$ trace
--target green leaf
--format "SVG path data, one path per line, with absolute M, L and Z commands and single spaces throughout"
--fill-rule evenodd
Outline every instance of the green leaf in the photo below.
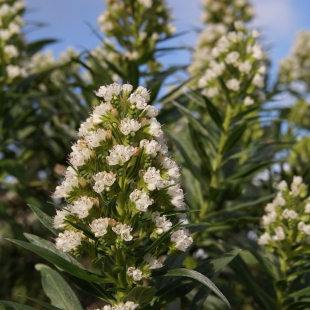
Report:
M 194 270 L 191 270 L 183 268 L 179 268 L 177 269 L 170 270 L 163 276 L 171 276 L 184 277 L 188 277 L 196 280 L 203 284 L 213 291 L 216 295 L 224 301 L 230 309 L 230 305 L 227 299 L 213 283 L 211 280 L 202 274 Z
M 36 309 L 29 306 L 24 305 L 8 301 L 0 301 L 0 305 L 2 306 L 2 309 L 9 310 L 36 310 Z
M 157 309 L 161 306 L 165 305 L 171 302 L 177 298 L 184 296 L 194 289 L 199 283 L 199 282 L 191 278 L 187 278 L 183 278 L 177 279 L 170 283 L 166 286 L 160 289 L 155 296 L 152 302 L 153 309 Z M 194 269 L 194 270 L 207 276 L 211 276 L 220 270 L 228 264 L 239 254 L 240 250 L 234 250 L 219 257 L 212 259 L 207 260 Z M 155 277 L 159 276 L 163 276 L 167 270 L 156 270 L 158 271 L 153 271 L 152 276 Z M 151 309 L 149 304 L 145 305 L 139 310 L 147 310 Z
M 27 205 L 31 208 L 31 209 L 36 215 L 42 224 L 46 227 L 53 233 L 56 235 L 57 235 L 62 231 L 54 228 L 53 227 L 53 221 L 52 217 L 51 217 L 38 208 L 30 204 Z
M 171 135 L 169 132 L 165 131 L 165 135 L 166 135 L 168 139 L 172 141 L 174 145 L 176 145 L 182 156 L 184 158 L 185 164 L 191 172 L 196 179 L 197 177 L 197 180 L 201 180 L 201 176 L 199 170 L 193 162 L 192 158 L 190 156 L 185 149 L 179 140 L 176 135 Z
M 204 229 L 209 226 L 211 226 L 209 225 L 211 224 L 203 222 L 205 223 L 199 223 L 183 225 L 182 228 L 185 228 L 189 230 L 190 232 L 190 234 L 197 232 Z
M 132 301 L 140 305 L 142 305 L 148 303 L 152 300 L 155 293 L 156 293 L 156 289 L 153 287 L 148 286 L 146 287 L 134 287 L 130 292 L 124 299 L 125 303 L 127 301 Z
M 302 301 L 298 302 L 294 302 L 287 307 L 286 310 L 306 310 L 310 308 L 310 302 L 305 301 Z
M 211 291 L 207 286 L 201 286 L 196 294 L 192 300 L 188 310 L 200 310 Z M 217 272 L 211 279 L 211 280 L 214 284 L 219 274 L 219 272 Z
M 33 42 L 29 43 L 27 47 L 27 52 L 31 54 L 32 55 L 39 51 L 44 47 L 49 44 L 55 43 L 59 41 L 58 40 L 52 39 L 42 39 L 44 40 L 40 40 Z
M 79 267 L 80 268 L 85 269 L 81 264 L 70 255 L 67 253 L 57 249 L 56 248 L 54 244 L 46 240 L 34 235 L 30 234 L 24 233 L 24 235 L 28 240 L 30 243 L 45 249 L 52 252 L 66 260 L 71 263 Z
M 158 239 L 153 242 L 152 243 L 149 247 L 142 251 L 137 253 L 137 255 L 141 256 L 141 257 L 148 253 L 152 252 L 152 251 L 166 239 L 175 228 L 179 227 L 182 223 L 180 222 L 178 223 L 172 227 L 167 231 L 161 235 L 160 236 Z
M 209 132 L 208 131 L 191 113 L 191 111 L 184 107 L 180 104 L 177 102 L 173 100 L 172 102 L 179 110 L 188 120 L 194 126 L 202 132 L 200 133 L 202 133 L 208 136 Z
M 115 301 L 114 297 L 107 291 L 106 291 L 98 284 L 89 282 L 80 278 L 78 278 L 71 274 L 64 272 L 64 273 L 74 284 L 85 292 L 86 292 L 94 296 L 107 302 L 108 303 L 113 304 Z
M 42 285 L 44 290 L 46 294 L 51 300 L 51 304 L 64 310 L 84 310 L 80 303 L 76 296 L 70 287 L 59 274 L 58 272 L 45 265 L 41 264 L 37 264 L 35 267 L 41 274 Z
M 61 309 L 55 306 L 49 304 L 45 302 L 43 302 L 37 299 L 33 298 L 27 297 L 28 299 L 37 303 L 43 306 L 44 308 L 52 310 L 64 310 L 62 309 Z
M 238 141 L 242 136 L 247 126 L 246 123 L 245 123 L 232 132 L 227 138 L 222 150 L 221 151 L 222 154 L 224 154 L 236 145 Z
M 296 292 L 289 294 L 288 297 L 294 298 L 301 297 L 306 295 L 309 296 L 310 294 L 310 287 L 306 287 L 308 288 L 304 288 Z
M 205 99 L 206 104 L 209 114 L 210 115 L 212 119 L 221 131 L 223 131 L 223 120 L 216 107 L 215 107 L 210 99 L 204 96 L 203 95 L 204 101 Z
M 235 271 L 241 279 L 243 285 L 249 294 L 255 301 L 261 309 L 271 310 L 275 310 L 275 299 L 266 292 L 263 287 L 258 284 L 256 280 L 253 276 L 251 270 L 240 256 L 232 261 L 231 266 Z
M 33 252 L 54 264 L 61 269 L 77 277 L 91 282 L 98 283 L 108 283 L 112 282 L 109 279 L 88 271 L 77 266 L 67 261 L 67 260 L 51 251 L 48 250 L 36 245 L 30 244 L 26 242 L 21 241 L 12 239 L 8 239 L 8 240 L 29 250 Z

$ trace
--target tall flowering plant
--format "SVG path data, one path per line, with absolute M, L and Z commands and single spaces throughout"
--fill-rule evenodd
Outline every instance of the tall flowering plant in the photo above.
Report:
M 307 271 L 309 253 L 310 219 L 310 197 L 307 197 L 307 186 L 303 182 L 302 178 L 295 175 L 290 186 L 285 181 L 281 181 L 277 186 L 278 192 L 274 200 L 266 205 L 265 210 L 265 214 L 262 218 L 261 224 L 263 228 L 263 232 L 258 239 L 258 244 L 262 246 L 266 252 L 266 261 L 272 262 L 276 268 L 270 269 L 274 283 L 276 294 L 276 309 L 296 309 L 301 305 L 306 306 L 306 303 L 309 290 L 306 283 Z
M 80 287 L 108 303 L 103 306 L 102 310 L 141 309 L 157 309 L 196 287 L 197 280 L 207 286 L 228 304 L 227 300 L 209 279 L 201 273 L 219 272 L 219 267 L 209 262 L 206 269 L 190 270 L 182 268 L 172 269 L 164 268 L 166 257 L 174 257 L 187 251 L 194 240 L 189 235 L 207 226 L 203 224 L 195 225 L 185 224 L 188 208 L 184 201 L 184 195 L 178 181 L 180 174 L 179 167 L 168 155 L 168 150 L 160 124 L 156 119 L 158 112 L 154 107 L 147 104 L 150 98 L 149 92 L 141 86 L 134 90 L 131 84 L 119 85 L 115 83 L 107 86 L 102 86 L 94 93 L 102 99 L 94 108 L 88 119 L 81 124 L 78 133 L 80 139 L 72 145 L 72 151 L 69 156 L 69 165 L 62 181 L 53 194 L 54 200 L 65 199 L 66 204 L 58 208 L 53 220 L 36 208 L 32 207 L 44 224 L 57 235 L 54 245 L 35 236 L 26 235 L 32 244 L 14 240 L 14 242 L 42 256 L 64 271 Z M 170 286 L 164 286 L 157 292 L 154 286 L 154 278 L 160 275 L 192 278 L 185 285 L 178 281 L 178 291 L 169 296 L 164 295 Z M 78 257 L 89 257 L 95 269 L 100 271 L 101 275 L 87 271 L 71 255 Z M 225 266 L 237 253 L 225 259 Z M 44 272 L 49 269 L 37 267 Z

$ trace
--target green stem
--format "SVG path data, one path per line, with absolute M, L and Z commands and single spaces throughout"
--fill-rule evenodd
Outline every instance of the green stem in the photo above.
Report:
M 221 133 L 220 140 L 218 146 L 218 150 L 215 159 L 213 169 L 211 172 L 211 178 L 210 187 L 217 188 L 219 185 L 220 174 L 223 158 L 223 149 L 226 143 L 228 136 L 231 119 L 233 110 L 231 104 L 228 103 L 227 106 L 225 113 L 225 116 L 223 124 L 223 129 Z M 206 214 L 208 214 L 211 210 L 212 212 L 212 204 L 209 196 L 208 202 L 203 206 L 199 215 L 199 221 L 203 221 L 205 218 Z
M 116 249 L 115 252 L 115 258 L 116 264 L 118 267 L 122 267 L 126 266 L 125 259 L 125 254 L 122 250 Z M 128 287 L 126 277 L 126 270 L 125 268 L 119 272 L 118 275 L 118 287 L 125 288 L 127 288 Z M 118 291 L 117 292 L 117 298 L 118 302 L 121 302 L 125 296 L 126 294 L 126 293 Z

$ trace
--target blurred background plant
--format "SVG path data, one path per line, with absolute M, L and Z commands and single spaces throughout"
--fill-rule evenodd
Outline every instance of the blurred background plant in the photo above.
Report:
M 105 11 L 98 16 L 99 31 L 90 25 L 99 42 L 96 48 L 79 52 L 69 48 L 58 58 L 44 48 L 57 40 L 49 39 L 28 43 L 25 38 L 25 30 L 32 24 L 23 22 L 25 3 L 21 0 L 0 1 L 0 57 L 1 61 L 0 94 L 0 157 L 1 257 L 1 276 L 7 280 L 0 290 L 0 298 L 26 303 L 25 295 L 44 298 L 38 281 L 31 281 L 31 285 L 25 281 L 30 275 L 38 258 L 5 241 L 4 237 L 23 239 L 22 231 L 50 239 L 50 234 L 38 221 L 25 204 L 33 204 L 51 216 L 55 211 L 47 202 L 64 172 L 70 144 L 76 140 L 76 131 L 82 119 L 86 119 L 91 106 L 95 104 L 93 90 L 104 84 L 129 82 L 136 88 L 140 83 L 151 91 L 150 103 L 160 107 L 159 119 L 174 151 L 173 157 L 183 167 L 181 183 L 186 193 L 186 202 L 191 207 L 190 222 L 208 222 L 212 225 L 194 236 L 194 244 L 182 265 L 192 269 L 205 260 L 240 247 L 244 251 L 219 276 L 216 283 L 235 309 L 274 309 L 277 298 L 274 283 L 256 240 L 265 204 L 275 196 L 277 183 L 281 180 L 291 181 L 294 175 L 300 175 L 306 184 L 310 181 L 308 148 L 309 132 L 309 59 L 310 35 L 304 30 L 298 36 L 290 54 L 282 61 L 276 78 L 272 77 L 271 63 L 258 30 L 252 29 L 251 22 L 256 12 L 248 0 L 206 0 L 202 2 L 203 11 L 202 20 L 206 27 L 201 31 L 195 48 L 169 45 L 179 34 L 175 32 L 172 14 L 164 0 L 118 1 L 106 0 Z M 223 309 L 223 302 L 212 294 L 203 305 L 210 292 L 203 287 L 197 289 L 182 299 L 182 309 Z M 192 60 L 187 70 L 189 78 L 184 75 L 185 65 L 167 66 L 162 57 L 182 49 L 191 51 Z M 166 309 L 180 309 L 180 301 L 176 301 Z M 92 300 L 84 296 L 82 306 L 88 306 Z M 289 98 L 290 105 L 283 105 L 283 98 Z M 44 24 L 33 23 L 38 28 Z M 168 83 L 169 89 L 163 92 Z

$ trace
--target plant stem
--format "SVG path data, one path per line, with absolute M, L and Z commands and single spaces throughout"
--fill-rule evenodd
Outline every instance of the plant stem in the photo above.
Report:
M 218 146 L 218 150 L 215 158 L 213 170 L 211 172 L 211 178 L 210 187 L 216 188 L 219 186 L 220 172 L 222 164 L 223 156 L 223 149 L 227 141 L 230 124 L 233 110 L 231 104 L 228 103 L 227 106 L 225 113 L 225 116 L 223 124 L 223 129 L 221 132 L 221 134 Z M 204 221 L 206 214 L 208 214 L 211 210 L 212 212 L 212 206 L 210 196 L 209 194 L 209 198 L 207 203 L 203 205 L 199 216 L 199 221 Z

